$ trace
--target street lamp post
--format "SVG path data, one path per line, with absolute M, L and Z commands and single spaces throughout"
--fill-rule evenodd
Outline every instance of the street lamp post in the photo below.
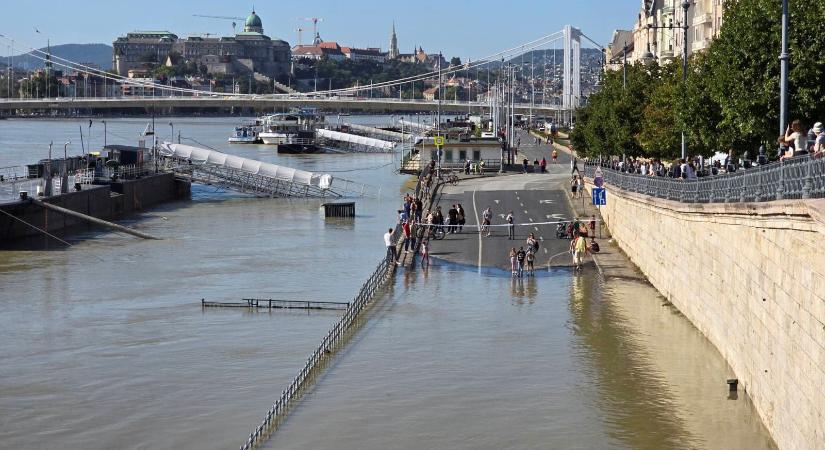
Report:
M 107 124 L 106 120 L 102 120 L 102 122 L 104 126 L 104 149 L 107 145 Z
M 688 17 L 688 12 L 690 4 L 687 0 L 683 0 L 682 6 L 684 13 L 683 22 L 683 50 L 682 55 L 683 59 L 682 63 L 683 73 L 682 72 L 683 80 L 683 84 L 687 81 L 688 61 L 688 34 L 689 30 Z M 683 160 L 687 158 L 687 145 L 686 134 L 683 128 L 681 135 L 681 156 Z M 787 0 L 783 1 L 787 4 Z
M 788 76 L 789 64 L 788 41 L 789 19 L 789 0 L 782 0 L 782 22 L 781 53 L 779 57 L 781 63 L 780 96 L 780 112 L 779 135 L 784 137 L 786 129 L 788 105 Z M 780 155 L 784 149 L 785 145 L 780 143 L 779 151 Z
M 169 125 L 171 128 L 171 135 L 170 142 L 173 143 L 174 143 L 174 126 L 172 122 L 170 122 Z

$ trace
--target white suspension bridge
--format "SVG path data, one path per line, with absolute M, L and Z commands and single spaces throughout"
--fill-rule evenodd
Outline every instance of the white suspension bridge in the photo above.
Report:
M 560 98 L 552 94 L 553 102 L 546 103 L 548 84 L 548 60 L 544 57 L 543 82 L 540 91 L 543 102 L 535 102 L 536 86 L 532 64 L 530 78 L 531 92 L 522 92 L 522 100 L 509 102 L 511 112 L 526 114 L 554 114 L 575 110 L 582 100 L 581 77 L 581 42 L 583 38 L 602 48 L 576 28 L 567 26 L 562 30 L 461 65 L 442 68 L 418 75 L 377 83 L 345 88 L 303 93 L 293 92 L 267 95 L 207 92 L 195 89 L 171 86 L 152 81 L 138 80 L 114 74 L 50 54 L 43 50 L 24 45 L 8 36 L 0 34 L 0 41 L 27 50 L 28 54 L 46 63 L 47 71 L 55 66 L 93 77 L 107 83 L 143 88 L 156 94 L 151 96 L 81 97 L 54 97 L 47 93 L 45 98 L 12 98 L 0 99 L 0 111 L 8 112 L 71 110 L 125 109 L 252 108 L 264 110 L 302 106 L 310 106 L 332 110 L 380 111 L 413 111 L 474 112 L 493 111 L 496 96 L 476 92 L 477 101 L 464 101 L 445 99 L 439 94 L 439 99 L 403 98 L 404 90 L 415 93 L 415 84 L 437 79 L 436 84 L 440 90 L 444 85 L 444 78 L 453 75 L 468 74 L 475 69 L 477 80 L 483 71 L 487 70 L 487 85 L 491 86 L 491 71 L 495 80 L 501 77 L 506 63 L 514 63 L 517 57 L 522 57 L 519 76 L 526 80 L 524 57 L 528 54 L 532 60 L 537 52 L 553 50 L 553 65 L 552 74 L 556 73 L 556 48 L 560 42 L 564 54 L 559 64 L 562 69 L 562 90 Z M 397 98 L 386 93 L 398 91 Z

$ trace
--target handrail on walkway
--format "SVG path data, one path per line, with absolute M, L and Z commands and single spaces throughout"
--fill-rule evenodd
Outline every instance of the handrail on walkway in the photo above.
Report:
M 740 169 L 735 172 L 689 180 L 621 172 L 606 166 L 593 162 L 585 162 L 584 175 L 593 179 L 597 166 L 601 169 L 605 183 L 615 186 L 624 190 L 660 198 L 688 203 L 714 203 L 759 202 L 788 199 L 825 198 L 825 158 L 816 158 L 810 155 L 806 155 L 779 162 L 748 169 Z
M 329 331 L 320 344 L 310 356 L 303 367 L 266 413 L 260 425 L 256 427 L 245 442 L 240 446 L 240 450 L 249 450 L 262 443 L 265 438 L 269 436 L 269 432 L 286 414 L 289 408 L 299 397 L 316 368 L 333 351 L 341 345 L 346 333 L 366 308 L 377 292 L 393 276 L 395 265 L 388 253 L 380 262 L 374 272 L 362 286 L 355 298 L 350 304 L 343 315 Z M 392 238 L 392 242 L 397 243 L 401 233 L 401 228 L 399 224 L 395 229 Z

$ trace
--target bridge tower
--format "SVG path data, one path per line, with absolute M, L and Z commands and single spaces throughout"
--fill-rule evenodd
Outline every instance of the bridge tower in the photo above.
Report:
M 581 70 L 580 66 L 581 44 L 581 31 L 569 25 L 564 27 L 563 72 L 563 86 L 562 105 L 564 109 L 569 111 L 578 107 L 580 103 L 581 95 Z

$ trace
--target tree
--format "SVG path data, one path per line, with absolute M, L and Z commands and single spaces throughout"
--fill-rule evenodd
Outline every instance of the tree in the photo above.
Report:
M 455 67 L 462 65 L 461 59 L 459 57 L 455 57 L 455 56 L 451 58 L 450 62 L 450 66 Z
M 720 34 L 705 51 L 691 56 L 686 83 L 681 81 L 680 61 L 665 66 L 636 64 L 627 68 L 627 87 L 623 90 L 621 72 L 606 73 L 601 91 L 592 95 L 587 106 L 578 112 L 577 127 L 571 138 L 578 152 L 590 155 L 622 153 L 655 157 L 675 157 L 679 132 L 686 130 L 690 154 L 711 154 L 715 151 L 726 151 L 732 148 L 742 152 L 754 152 L 759 145 L 774 143 L 779 132 L 780 65 L 778 59 L 781 35 L 781 4 L 774 0 L 729 0 L 725 5 L 725 15 Z M 822 51 L 825 46 L 825 33 L 819 33 L 825 16 L 825 2 L 808 2 L 791 0 L 789 44 L 790 50 L 789 97 L 789 120 L 800 118 L 806 127 L 825 118 L 825 62 Z

